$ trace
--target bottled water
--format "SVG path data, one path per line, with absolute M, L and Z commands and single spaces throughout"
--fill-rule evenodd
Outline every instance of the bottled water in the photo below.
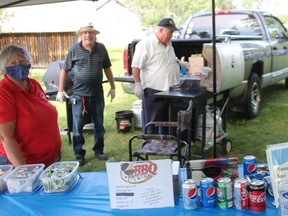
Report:
M 279 184 L 279 197 L 278 216 L 288 216 L 288 181 L 284 181 Z

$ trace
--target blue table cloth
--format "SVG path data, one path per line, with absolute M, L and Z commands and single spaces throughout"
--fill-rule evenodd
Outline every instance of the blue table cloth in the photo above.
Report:
M 177 216 L 196 215 L 200 216 L 205 215 L 239 216 L 244 215 L 265 215 L 269 216 L 277 214 L 277 209 L 270 204 L 274 199 L 267 194 L 267 208 L 265 212 L 259 213 L 251 212 L 250 210 L 244 211 L 240 211 L 233 209 L 224 210 L 219 208 L 205 209 L 201 207 L 195 211 L 188 211 L 183 208 L 182 195 L 178 196 L 175 196 L 175 207 L 151 209 L 121 210 L 111 209 L 110 205 L 107 172 L 91 172 L 89 173 L 80 173 L 81 177 L 77 183 L 71 190 L 64 194 L 45 194 L 42 188 L 40 188 L 33 193 L 22 195 L 12 195 L 5 192 L 0 195 L 0 216 L 54 216 L 58 215 L 79 216 L 102 215 L 100 216 L 111 215 L 121 215 L 125 216 L 129 215 L 138 216 L 170 215 Z M 185 177 L 185 169 L 181 169 L 180 178 Z

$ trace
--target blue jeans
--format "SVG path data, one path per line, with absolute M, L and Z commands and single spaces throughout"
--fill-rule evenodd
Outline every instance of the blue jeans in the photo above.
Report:
M 70 100 L 72 104 L 73 131 L 73 148 L 76 158 L 84 157 L 86 151 L 82 148 L 85 142 L 83 132 L 83 128 L 87 121 L 91 120 L 94 124 L 94 144 L 93 148 L 94 153 L 103 153 L 104 145 L 104 136 L 105 130 L 104 125 L 104 119 L 103 115 L 105 104 L 103 95 L 95 96 L 91 97 L 87 97 L 75 95 L 70 96 Z M 85 113 L 84 108 L 86 111 Z

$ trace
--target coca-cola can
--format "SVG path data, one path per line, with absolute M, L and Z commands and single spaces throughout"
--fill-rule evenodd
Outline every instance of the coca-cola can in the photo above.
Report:
M 258 212 L 262 212 L 266 210 L 266 195 L 265 184 L 263 180 L 261 180 L 253 179 L 249 184 L 249 206 L 251 211 Z
M 248 209 L 248 201 L 249 203 L 248 194 L 248 183 L 247 179 L 243 178 L 238 178 L 234 180 L 234 198 L 233 196 L 234 201 L 234 205 L 237 210 L 241 210 L 243 211 Z

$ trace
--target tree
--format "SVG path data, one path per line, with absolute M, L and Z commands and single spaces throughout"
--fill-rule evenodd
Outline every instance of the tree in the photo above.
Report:
M 235 8 L 235 5 L 232 3 L 235 1 L 231 0 L 216 0 L 215 3 L 215 10 L 220 10 L 231 9 Z M 212 5 L 212 0 L 211 3 Z
M 161 19 L 165 17 L 172 17 L 178 26 L 182 24 L 192 12 L 197 12 L 210 11 L 212 8 L 212 0 L 149 0 L 125 0 L 124 4 L 133 11 L 140 16 L 141 20 L 143 26 L 155 26 Z M 273 3 L 269 0 L 215 0 L 215 10 L 234 9 L 261 9 L 262 6 L 268 4 L 275 5 L 279 4 L 279 0 L 273 0 Z M 284 21 L 288 20 L 282 16 Z M 274 14 L 277 15 L 277 9 Z
M 146 1 L 138 0 L 125 0 L 124 4 L 133 11 L 140 16 L 143 26 L 153 26 L 157 24 L 161 19 L 165 17 L 169 17 L 173 18 L 178 25 L 183 23 L 191 13 L 196 12 L 210 11 L 212 8 L 212 1 L 202 0 L 180 0 L 182 1 L 176 0 L 144 0 Z M 230 9 L 234 8 L 233 0 L 215 0 L 215 8 L 218 10 L 226 9 Z
M 13 15 L 14 14 L 8 14 L 5 10 L 1 9 L 0 10 L 0 34 L 2 31 L 2 25 L 4 22 L 8 22 L 6 21 L 11 18 Z
M 146 1 L 138 0 L 125 0 L 124 4 L 133 11 L 140 16 L 143 25 L 153 26 L 157 24 L 161 19 L 165 17 L 169 17 L 173 18 L 176 23 L 181 23 L 193 12 L 199 11 L 210 10 L 211 8 L 211 3 L 206 0 L 180 0 L 182 1 L 176 0 L 144 0 Z
M 238 2 L 238 8 L 239 6 L 243 9 L 252 9 L 256 10 L 260 9 L 261 6 L 265 0 L 242 0 L 242 2 L 241 0 L 239 4 Z

